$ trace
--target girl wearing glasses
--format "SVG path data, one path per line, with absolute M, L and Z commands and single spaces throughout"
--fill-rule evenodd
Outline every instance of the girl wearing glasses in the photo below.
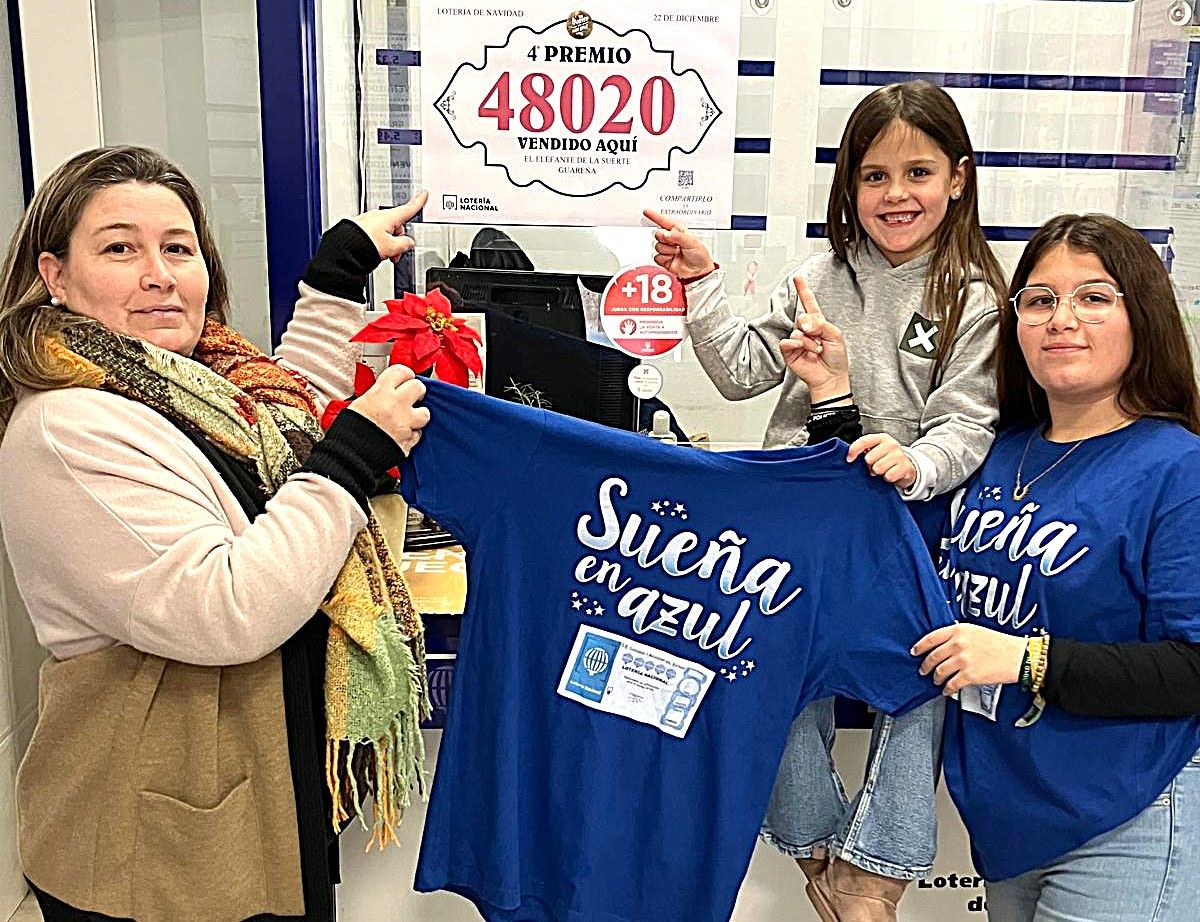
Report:
M 1151 246 L 1136 232 L 1112 217 L 1064 215 L 1047 222 L 1031 239 L 1016 270 L 997 351 L 1001 433 L 982 468 L 955 500 L 940 564 L 960 623 L 925 636 L 913 647 L 922 671 L 959 697 L 946 722 L 945 769 L 948 786 L 970 832 L 977 869 L 986 878 L 989 919 L 999 922 L 1084 918 L 1093 922 L 1193 922 L 1200 911 L 1200 468 L 1200 408 L 1190 351 L 1168 274 Z
M 837 156 L 827 214 L 830 249 L 785 274 L 763 316 L 748 320 L 732 312 L 723 274 L 699 239 L 679 224 L 652 211 L 645 215 L 658 225 L 655 262 L 684 280 L 688 304 L 687 321 L 698 360 L 723 397 L 741 400 L 780 386 L 780 396 L 764 440 L 766 447 L 813 443 L 836 434 L 840 423 L 862 424 L 867 433 L 853 442 L 847 460 L 863 459 L 873 474 L 896 486 L 921 524 L 939 528 L 947 505 L 919 501 L 946 496 L 979 466 L 992 442 L 996 410 L 991 358 L 1005 283 L 980 227 L 972 145 L 961 115 L 949 95 L 929 82 L 913 81 L 879 88 L 861 101 L 848 119 Z M 936 847 L 935 791 L 944 706 L 936 701 L 896 721 L 882 715 L 876 721 L 864 788 L 850 804 L 832 767 L 833 698 L 808 705 L 792 727 L 764 826 L 766 840 L 795 858 L 809 880 L 807 891 L 823 922 L 895 922 L 896 904 L 910 880 L 930 873 Z M 856 357 L 853 373 L 839 378 L 811 366 L 804 380 L 787 369 L 801 359 L 799 343 L 789 338 L 820 303 L 842 327 Z M 819 426 L 808 429 L 810 409 L 819 412 Z

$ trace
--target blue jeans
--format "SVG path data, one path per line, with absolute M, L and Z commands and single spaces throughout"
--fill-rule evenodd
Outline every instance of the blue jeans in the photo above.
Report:
M 1095 838 L 1044 867 L 1005 881 L 986 883 L 989 922 L 1194 922 L 1200 918 L 1200 752 L 1196 753 L 1158 799 L 1127 823 Z
M 863 786 L 851 803 L 831 759 L 834 736 L 834 699 L 823 699 L 810 703 L 796 719 L 791 729 L 762 830 L 762 838 L 783 852 L 794 857 L 811 857 L 815 848 L 826 848 L 849 862 L 870 871 L 898 879 L 914 879 L 931 873 L 937 842 L 935 791 L 941 763 L 941 743 L 946 701 L 940 697 L 897 719 L 881 714 L 876 717 Z

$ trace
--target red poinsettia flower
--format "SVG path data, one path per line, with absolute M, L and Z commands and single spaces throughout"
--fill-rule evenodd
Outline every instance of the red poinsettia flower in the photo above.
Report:
M 468 371 L 482 374 L 482 364 L 479 354 L 481 340 L 478 333 L 461 320 L 453 317 L 450 303 L 440 291 L 433 289 L 424 297 L 405 292 L 402 299 L 384 301 L 389 314 L 370 323 L 350 339 L 355 342 L 394 342 L 390 355 L 390 364 L 403 364 L 419 373 L 431 369 L 436 377 L 446 382 L 466 387 L 469 381 Z
M 359 397 L 366 393 L 375 382 L 376 376 L 372 369 L 364 363 L 356 363 L 354 382 L 353 397 Z M 338 415 L 347 407 L 351 405 L 352 399 L 336 399 L 329 402 L 319 422 L 323 430 L 328 430 Z M 397 481 L 400 477 L 399 467 L 393 467 L 386 473 Z
M 372 369 L 363 362 L 356 363 L 353 393 L 353 397 L 362 396 L 375 383 L 376 377 Z M 352 399 L 336 399 L 329 402 L 322 416 L 320 423 L 323 430 L 328 430 L 339 413 L 352 403 Z

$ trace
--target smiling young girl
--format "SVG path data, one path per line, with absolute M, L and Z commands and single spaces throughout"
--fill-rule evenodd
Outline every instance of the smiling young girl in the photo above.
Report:
M 973 150 L 960 113 L 946 92 L 927 82 L 915 81 L 882 87 L 865 98 L 851 114 L 839 147 L 826 218 L 831 251 L 810 258 L 797 271 L 789 271 L 771 296 L 770 311 L 751 321 L 732 313 L 722 274 L 701 242 L 684 227 L 651 211 L 646 216 L 658 225 L 655 262 L 685 280 L 689 330 L 699 362 L 725 398 L 742 399 L 782 386 L 764 441 L 767 448 L 807 442 L 806 422 L 812 406 L 860 416 L 865 435 L 851 445 L 848 461 L 863 457 L 873 473 L 896 485 L 905 499 L 919 501 L 946 494 L 973 474 L 991 445 L 996 412 L 991 356 L 1005 283 L 980 227 Z M 791 732 L 764 829 L 766 839 L 797 859 L 810 880 L 808 892 L 823 920 L 893 920 L 906 883 L 931 871 L 936 842 L 934 791 L 939 768 L 943 708 L 936 701 L 897 721 L 882 716 L 876 722 L 864 787 L 851 805 L 832 766 L 833 700 L 813 703 L 800 714 Z M 796 291 L 804 291 L 845 334 L 853 393 L 833 392 L 836 378 L 806 384 L 787 370 L 796 346 L 784 345 L 805 315 Z M 945 503 L 914 503 L 916 518 L 940 525 Z M 827 865 L 829 852 L 841 860 Z

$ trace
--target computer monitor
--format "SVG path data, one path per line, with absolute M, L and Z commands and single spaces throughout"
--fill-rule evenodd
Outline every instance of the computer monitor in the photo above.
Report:
M 601 293 L 609 280 L 609 276 L 552 272 L 433 267 L 426 270 L 426 289 L 441 285 L 456 291 L 463 302 L 474 305 L 485 304 L 515 319 L 583 339 L 586 335 L 585 317 L 579 288 L 581 284 L 591 291 Z
M 637 405 L 627 383 L 629 373 L 639 361 L 614 349 L 514 318 L 488 305 L 481 305 L 486 317 L 488 341 L 485 370 L 485 393 L 505 399 L 537 405 L 574 417 L 626 430 L 638 428 Z
M 628 430 L 639 429 L 637 402 L 627 387 L 628 374 L 640 361 L 612 348 L 588 341 L 579 284 L 595 291 L 602 290 L 609 278 L 562 273 L 430 268 L 426 275 L 427 289 L 441 287 L 458 309 L 482 311 L 486 317 L 485 393 L 498 398 L 542 406 L 570 416 Z

